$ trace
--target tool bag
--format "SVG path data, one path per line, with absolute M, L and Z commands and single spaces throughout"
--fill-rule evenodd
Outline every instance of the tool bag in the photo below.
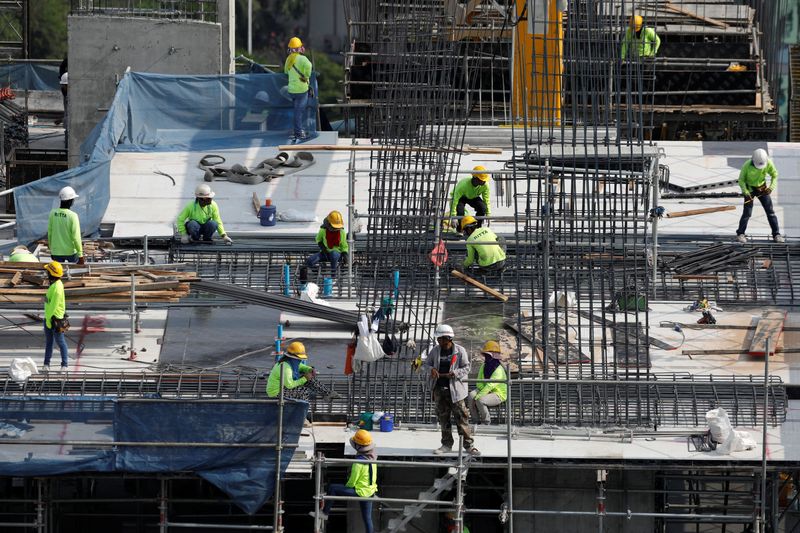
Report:
M 55 331 L 59 333 L 64 333 L 70 329 L 70 323 L 68 319 L 68 315 L 64 314 L 66 315 L 62 318 L 51 317 L 51 323 Z
M 309 98 L 314 98 L 315 95 L 312 86 L 311 88 L 310 80 L 304 76 L 302 72 L 293 64 L 292 67 L 298 74 L 301 82 L 309 84 L 308 93 Z

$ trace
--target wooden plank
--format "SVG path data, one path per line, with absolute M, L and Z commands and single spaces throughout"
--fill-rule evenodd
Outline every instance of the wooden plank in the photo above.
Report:
M 278 151 L 379 151 L 402 152 L 441 153 L 489 154 L 502 154 L 502 148 L 480 147 L 475 147 L 465 144 L 462 150 L 453 150 L 422 147 L 386 146 L 382 145 L 331 145 L 299 144 L 297 145 L 282 145 L 278 147 Z
M 766 347 L 765 344 L 768 338 L 771 344 L 770 349 L 770 356 L 774 355 L 784 328 L 787 312 L 783 311 L 769 311 L 759 320 L 749 348 L 748 354 L 755 356 L 765 356 Z
M 474 279 L 456 270 L 452 270 L 451 274 L 460 279 L 478 288 L 484 292 L 490 295 L 503 302 L 506 302 L 509 298 L 509 297 L 494 289 L 485 285 Z
M 260 209 L 261 204 L 257 194 L 255 191 L 252 194 L 252 201 L 256 216 L 258 216 Z
M 112 285 L 71 289 L 65 289 L 65 296 L 80 296 L 121 292 L 122 287 L 117 284 Z M 136 285 L 136 293 L 144 291 L 152 291 L 164 289 L 178 289 L 179 282 L 155 282 L 157 283 L 139 284 Z M 129 286 L 126 292 L 130 293 Z
M 22 280 L 22 272 L 16 272 L 10 281 L 10 285 L 16 287 Z
M 717 212 L 726 211 L 736 210 L 737 206 L 730 205 L 728 206 L 723 206 L 691 210 L 668 213 L 666 214 L 666 218 L 677 218 L 697 215 Z
M 25 282 L 33 284 L 41 287 L 45 285 L 47 282 L 46 278 L 42 277 L 37 274 L 35 274 L 28 272 L 22 272 L 22 278 Z
M 665 4 L 664 9 L 671 12 L 685 15 L 692 18 L 705 22 L 714 26 L 727 29 L 731 26 L 714 18 L 701 16 L 694 12 L 680 8 L 668 1 Z

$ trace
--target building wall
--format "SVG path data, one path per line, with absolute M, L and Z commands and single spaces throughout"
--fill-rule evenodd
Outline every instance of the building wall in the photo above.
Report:
M 335 53 L 342 50 L 346 40 L 347 32 L 347 26 L 342 2 L 338 0 L 310 0 L 308 10 L 308 35 L 306 39 L 311 45 L 315 52 Z

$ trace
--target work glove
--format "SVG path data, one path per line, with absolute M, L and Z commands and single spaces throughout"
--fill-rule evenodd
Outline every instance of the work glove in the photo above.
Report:
M 222 236 L 223 240 L 224 241 L 226 245 L 232 245 L 233 243 L 233 241 L 227 234 Z
M 180 240 L 182 244 L 188 244 L 190 243 L 190 239 L 189 235 L 185 234 L 183 235 L 182 235 Z
M 340 262 L 343 264 L 348 264 L 349 255 L 348 252 L 343 252 L 340 257 Z
M 77 265 L 85 265 L 85 258 L 86 257 L 82 256 L 78 258 Z

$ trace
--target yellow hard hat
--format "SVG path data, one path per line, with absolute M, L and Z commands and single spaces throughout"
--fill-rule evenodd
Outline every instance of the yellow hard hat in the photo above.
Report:
M 371 435 L 369 431 L 363 429 L 359 429 L 352 438 L 352 442 L 357 445 L 362 446 L 368 445 L 372 444 L 372 439 Z
M 293 49 L 299 48 L 303 47 L 303 44 L 301 40 L 297 37 L 293 37 L 289 40 L 288 44 L 288 48 Z
M 501 349 L 499 343 L 493 340 L 489 340 L 483 345 L 482 352 L 496 353 L 500 353 Z
M 489 174 L 485 172 L 486 168 L 483 166 L 479 165 L 474 167 L 472 175 L 480 180 L 485 183 L 489 180 Z
M 307 358 L 306 350 L 304 344 L 298 341 L 294 341 L 287 346 L 286 351 L 287 356 L 303 360 L 306 360 Z
M 340 229 L 344 228 L 343 219 L 342 214 L 338 211 L 332 211 L 326 218 L 327 221 L 332 228 L 336 229 Z
M 54 277 L 61 278 L 63 275 L 63 269 L 62 264 L 56 261 L 53 261 L 44 266 L 46 271 Z
M 467 215 L 462 218 L 460 222 L 460 227 L 461 231 L 465 231 L 463 230 L 468 226 L 473 224 L 477 224 L 477 219 L 476 219 L 472 216 Z
M 637 32 L 642 28 L 643 24 L 643 19 L 642 17 L 638 15 L 633 15 L 630 20 L 630 24 L 634 29 Z

